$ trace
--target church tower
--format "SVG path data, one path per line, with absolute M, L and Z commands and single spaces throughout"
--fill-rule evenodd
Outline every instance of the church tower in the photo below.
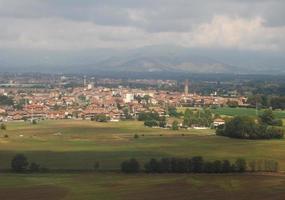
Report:
M 189 82 L 187 78 L 184 83 L 184 92 L 185 96 L 188 96 L 189 92 Z

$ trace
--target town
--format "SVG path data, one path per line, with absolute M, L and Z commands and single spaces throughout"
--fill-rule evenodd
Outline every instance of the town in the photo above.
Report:
M 149 87 L 141 88 L 132 88 L 120 85 L 121 80 L 103 78 L 99 79 L 83 76 L 70 77 L 66 76 L 60 76 L 44 79 L 42 74 L 40 77 L 33 76 L 33 78 L 23 78 L 23 75 L 13 79 L 10 78 L 2 82 L 0 91 L 1 103 L 0 111 L 1 115 L 1 121 L 6 121 L 21 120 L 30 121 L 35 123 L 40 120 L 49 119 L 70 119 L 89 120 L 94 119 L 99 116 L 103 116 L 106 120 L 114 122 L 127 119 L 137 119 L 140 113 L 156 112 L 161 117 L 169 117 L 168 110 L 171 107 L 222 107 L 234 104 L 240 107 L 244 107 L 248 106 L 246 97 L 240 96 L 219 96 L 215 93 L 206 96 L 190 92 L 191 90 L 191 83 L 189 79 L 182 82 L 185 91 L 175 91 L 161 90 Z M 130 83 L 155 85 L 156 84 L 172 86 L 178 83 L 174 80 L 152 80 L 138 79 L 136 80 L 129 80 Z M 50 85 L 50 87 L 40 87 L 40 85 Z M 109 86 L 99 86 L 103 84 L 109 83 Z

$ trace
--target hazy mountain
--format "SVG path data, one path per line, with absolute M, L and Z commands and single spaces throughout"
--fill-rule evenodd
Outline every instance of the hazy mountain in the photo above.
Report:
M 244 74 L 249 73 L 285 73 L 285 59 L 283 55 L 265 52 L 241 51 L 236 50 L 194 49 L 183 48 L 176 46 L 165 45 L 163 46 L 149 46 L 141 48 L 128 50 L 94 49 L 93 50 L 77 51 L 27 51 L 29 50 L 18 51 L 10 50 L 0 51 L 0 65 L 1 71 L 26 71 L 49 72 L 74 72 L 87 73 L 110 72 L 178 72 L 213 73 L 240 73 Z

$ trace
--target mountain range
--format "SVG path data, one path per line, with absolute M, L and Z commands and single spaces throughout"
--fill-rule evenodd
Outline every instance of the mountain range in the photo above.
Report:
M 165 45 L 159 46 L 149 46 L 138 48 L 124 50 L 110 49 L 94 49 L 84 50 L 62 51 L 32 50 L 0 50 L 0 67 L 1 71 L 12 72 L 36 72 L 59 73 L 94 73 L 107 72 L 111 73 L 122 72 L 168 72 L 173 73 L 177 72 L 181 73 L 185 72 L 194 73 L 218 73 L 241 74 L 285 74 L 285 58 L 281 53 L 256 51 L 247 51 L 220 49 L 200 49 L 186 48 L 178 46 Z

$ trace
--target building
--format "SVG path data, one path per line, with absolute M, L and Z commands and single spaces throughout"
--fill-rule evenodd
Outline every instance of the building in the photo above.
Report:
M 184 83 L 184 92 L 185 96 L 188 96 L 189 92 L 189 82 L 187 78 Z
M 219 119 L 215 119 L 213 123 L 214 127 L 217 127 L 225 124 L 225 120 L 218 118 Z

